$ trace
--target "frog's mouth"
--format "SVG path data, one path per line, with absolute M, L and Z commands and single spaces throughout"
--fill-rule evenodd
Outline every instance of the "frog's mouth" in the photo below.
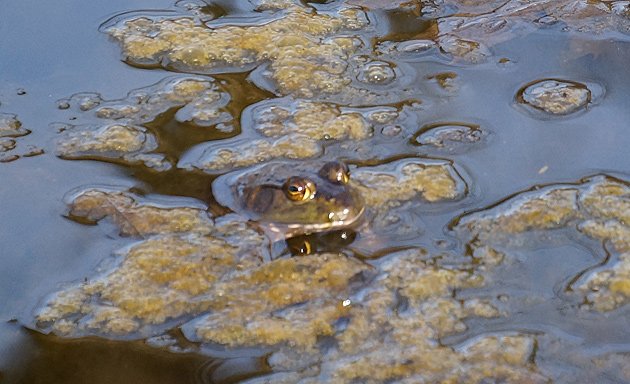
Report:
M 332 213 L 330 215 L 331 221 L 319 223 L 287 223 L 267 222 L 261 221 L 260 223 L 273 233 L 288 238 L 300 235 L 305 235 L 350 227 L 358 223 L 363 218 L 365 210 L 365 207 L 361 207 L 360 211 L 350 217 L 344 218 L 346 217 L 340 218 L 338 214 Z

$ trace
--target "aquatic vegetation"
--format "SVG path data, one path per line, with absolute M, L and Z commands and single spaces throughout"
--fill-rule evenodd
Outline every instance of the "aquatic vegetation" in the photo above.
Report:
M 618 256 L 618 261 L 610 262 L 591 273 L 581 282 L 578 288 L 585 296 L 585 306 L 601 311 L 610 311 L 620 306 L 630 303 L 630 259 L 628 255 L 630 248 L 630 227 L 630 188 L 626 182 L 606 176 L 596 176 L 572 185 L 553 185 L 537 190 L 522 193 L 492 208 L 461 217 L 454 230 L 465 233 L 469 239 L 475 239 L 470 243 L 473 248 L 495 247 L 506 248 L 525 245 L 535 240 L 529 234 L 565 229 L 574 229 L 579 233 L 612 245 L 612 249 Z
M 91 124 L 57 124 L 61 134 L 57 140 L 57 155 L 66 159 L 93 159 L 113 161 L 128 164 L 141 164 L 156 171 L 167 171 L 173 166 L 165 154 L 156 152 L 159 146 L 157 136 L 146 126 L 164 114 L 175 109 L 174 117 L 175 121 L 199 127 L 213 127 L 223 131 L 232 129 L 229 125 L 233 118 L 225 108 L 230 99 L 229 94 L 222 90 L 211 77 L 172 76 L 165 79 L 154 85 L 130 91 L 126 98 L 117 100 L 105 100 L 97 93 L 78 93 L 69 98 L 58 101 L 58 105 L 66 109 L 76 107 L 84 119 L 92 117 Z
M 186 151 L 177 166 L 186 169 L 197 169 L 211 173 L 219 173 L 274 160 L 299 159 L 304 160 L 318 158 L 324 154 L 326 147 L 336 145 L 347 148 L 359 147 L 364 143 L 362 151 L 355 151 L 359 154 L 374 152 L 368 141 L 375 137 L 374 132 L 393 126 L 410 118 L 412 106 L 391 107 L 378 105 L 364 108 L 342 108 L 337 104 L 286 98 L 280 98 L 260 102 L 245 109 L 241 121 L 243 131 L 241 135 L 227 140 L 213 141 L 200 144 Z
M 224 142 L 208 144 L 203 144 L 185 155 L 177 167 L 198 169 L 210 172 L 224 172 L 230 169 L 243 167 L 280 158 L 291 159 L 309 159 L 321 155 L 323 151 L 318 142 L 302 135 L 294 135 L 277 139 L 239 140 L 233 140 L 228 147 Z
M 81 116 L 93 116 L 99 119 L 121 121 L 141 125 L 152 122 L 162 114 L 176 108 L 175 120 L 181 123 L 187 123 L 203 127 L 210 126 L 231 121 L 232 117 L 225 108 L 231 97 L 211 77 L 191 76 L 170 76 L 154 85 L 130 91 L 126 98 L 114 100 L 104 100 L 98 93 L 78 93 L 67 99 L 58 100 L 58 104 L 65 109 L 76 107 L 81 111 Z
M 340 106 L 331 103 L 317 102 L 312 102 L 305 100 L 280 99 L 272 99 L 272 100 L 254 105 L 251 109 L 245 111 L 244 115 L 252 120 L 253 130 L 267 137 L 285 137 L 293 135 L 303 135 L 315 140 L 361 140 L 371 137 L 373 128 L 368 120 L 361 115 L 361 110 L 341 110 Z
M 27 326 L 63 337 L 97 336 L 109 339 L 142 339 L 159 348 L 204 353 L 216 347 L 239 357 L 241 349 L 260 354 L 265 376 L 249 379 L 247 383 L 382 383 L 485 382 L 548 383 L 551 377 L 537 359 L 541 339 L 554 337 L 549 325 L 511 325 L 518 316 L 497 277 L 511 266 L 519 250 L 555 242 L 601 243 L 609 259 L 580 272 L 555 299 L 569 310 L 598 319 L 630 302 L 630 190 L 626 181 L 602 175 L 570 183 L 537 187 L 475 212 L 477 186 L 459 161 L 480 161 L 469 150 L 483 147 L 490 132 L 485 118 L 472 116 L 468 106 L 458 117 L 461 94 L 477 94 L 466 78 L 475 70 L 485 82 L 497 65 L 503 80 L 513 64 L 510 57 L 494 58 L 502 42 L 543 28 L 601 34 L 630 31 L 626 2 L 574 1 L 372 1 L 317 2 L 253 0 L 233 5 L 239 12 L 222 14 L 222 4 L 185 1 L 166 12 L 139 11 L 122 14 L 107 21 L 100 29 L 119 45 L 125 62 L 133 66 L 188 73 L 165 78 L 157 84 L 129 91 L 122 99 L 106 100 L 98 93 L 79 93 L 57 102 L 57 114 L 73 119 L 72 124 L 59 124 L 55 143 L 59 158 L 108 161 L 124 166 L 125 176 L 138 182 L 136 190 L 99 185 L 72 190 L 66 197 L 66 218 L 85 225 L 97 225 L 126 246 L 113 252 L 88 278 L 79 277 L 44 299 Z M 603 85 L 550 78 L 529 82 L 534 77 L 510 83 L 504 107 L 509 110 L 510 102 L 544 120 L 581 116 L 603 93 Z M 0 114 L 0 161 L 21 145 L 15 138 L 28 133 L 13 115 Z M 317 236 L 329 246 L 291 253 L 291 236 Z M 343 158 L 352 176 L 326 173 L 321 164 Z M 620 364 L 625 360 L 601 355 L 601 366 Z M 396 18 L 405 16 L 415 24 L 397 29 Z M 462 214 L 447 231 L 443 224 L 455 214 Z M 492 173 L 489 168 L 471 170 L 471 176 Z M 332 236 L 341 236 L 346 242 L 335 243 Z M 493 102 L 492 113 L 503 114 Z M 536 299 L 530 291 L 524 301 Z
M 591 92 L 586 85 L 575 82 L 564 81 L 549 79 L 534 82 L 522 88 L 517 95 L 517 100 L 521 103 L 528 106 L 545 112 L 552 115 L 566 115 L 577 111 L 586 107 L 591 100 Z
M 0 163 L 6 163 L 14 161 L 22 157 L 31 157 L 43 154 L 44 150 L 38 146 L 32 145 L 27 145 L 23 147 L 22 143 L 18 146 L 17 144 L 23 140 L 18 139 L 24 136 L 29 135 L 31 131 L 23 127 L 21 122 L 15 114 L 4 113 L 0 113 Z
M 207 26 L 189 17 L 165 18 L 138 17 L 125 20 L 104 30 L 120 43 L 126 61 L 139 66 L 152 66 L 159 65 L 188 72 L 207 73 L 216 69 L 233 68 L 240 72 L 245 67 L 269 61 L 270 75 L 282 93 L 310 97 L 318 93 L 339 93 L 350 81 L 345 71 L 347 56 L 356 50 L 356 40 L 351 37 L 337 36 L 339 32 L 360 29 L 367 24 L 361 11 L 351 8 L 343 9 L 335 14 L 319 14 L 301 7 L 293 7 L 285 16 L 260 25 L 240 26 Z
M 163 204 L 147 202 L 135 194 L 122 190 L 99 188 L 85 188 L 70 194 L 67 198 L 68 202 L 68 216 L 83 223 L 96 223 L 103 219 L 111 220 L 119 229 L 120 236 L 137 236 L 144 237 L 149 235 L 165 233 L 209 233 L 213 231 L 214 224 L 204 205 L 192 206 L 168 206 Z
M 464 150 L 470 149 L 470 144 L 479 143 L 488 133 L 481 129 L 479 125 L 475 124 L 459 122 L 444 122 L 442 123 L 435 123 L 424 125 L 414 134 L 410 140 L 410 144 L 421 146 L 429 146 L 446 150 L 451 153 Z
M 435 202 L 443 200 L 451 200 L 463 197 L 466 191 L 466 185 L 462 178 L 456 172 L 452 165 L 447 162 L 431 161 L 410 158 L 372 167 L 361 167 L 352 173 L 352 180 L 355 181 L 368 206 L 380 208 L 390 208 L 397 202 L 413 199 L 419 197 L 429 202 Z
M 31 132 L 24 128 L 21 123 L 14 114 L 0 113 L 0 137 L 13 137 L 13 138 L 27 135 Z
M 435 265 L 427 252 L 421 249 L 394 253 L 370 265 L 340 254 L 318 254 L 264 262 L 265 238 L 232 215 L 213 222 L 204 214 L 203 207 L 185 206 L 162 199 L 161 204 L 120 190 L 89 188 L 69 195 L 69 216 L 86 223 L 107 219 L 120 228 L 120 234 L 146 238 L 117 252 L 115 262 L 94 277 L 54 294 L 36 316 L 38 327 L 61 335 L 76 336 L 93 334 L 118 338 L 148 337 L 180 324 L 189 340 L 239 347 L 263 345 L 281 347 L 269 360 L 276 369 L 284 369 L 290 365 L 315 365 L 332 374 L 337 382 L 372 379 L 380 380 L 420 377 L 430 380 L 441 378 L 480 380 L 499 377 L 517 380 L 532 374 L 537 382 L 544 380 L 528 362 L 533 351 L 533 338 L 523 335 L 489 335 L 456 348 L 441 346 L 434 340 L 467 329 L 462 320 L 470 316 L 493 317 L 502 315 L 490 301 L 477 298 L 457 301 L 452 291 L 484 285 L 483 258 L 473 266 L 468 259 L 460 265 Z M 333 337 L 339 345 L 338 350 L 320 350 L 320 337 Z M 283 355 L 286 347 L 292 348 L 297 354 Z M 384 360 L 381 350 L 391 351 Z M 316 359 L 302 359 L 303 353 Z M 313 376 L 307 369 L 303 377 Z
M 118 160 L 130 164 L 139 163 L 159 171 L 171 169 L 171 163 L 161 154 L 152 153 L 158 146 L 155 136 L 141 126 L 114 124 L 107 124 L 100 126 L 68 126 L 63 129 L 62 134 L 57 142 L 57 156 L 68 159 L 85 159 Z

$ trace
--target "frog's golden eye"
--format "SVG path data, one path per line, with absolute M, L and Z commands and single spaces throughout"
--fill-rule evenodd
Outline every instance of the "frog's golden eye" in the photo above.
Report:
M 348 167 L 344 163 L 335 161 L 326 163 L 321 169 L 319 173 L 321 177 L 325 178 L 335 183 L 342 184 L 347 184 L 349 180 L 350 173 Z
M 285 183 L 283 187 L 285 194 L 290 200 L 295 201 L 306 201 L 315 197 L 316 189 L 315 183 L 307 179 L 299 177 L 290 177 Z
M 313 248 L 309 238 L 302 236 L 292 238 L 287 239 L 287 243 L 290 250 L 293 255 L 309 255 L 313 253 Z

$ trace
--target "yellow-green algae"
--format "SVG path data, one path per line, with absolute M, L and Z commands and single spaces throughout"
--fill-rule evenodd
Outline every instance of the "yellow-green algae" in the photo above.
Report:
M 139 163 L 158 171 L 164 171 L 173 167 L 163 154 L 153 152 L 158 148 L 157 137 L 143 125 L 153 121 L 169 110 L 177 109 L 175 119 L 180 122 L 203 126 L 209 126 L 231 121 L 232 117 L 224 108 L 229 100 L 229 95 L 218 87 L 213 79 L 208 77 L 174 76 L 165 79 L 154 85 L 130 91 L 125 99 L 113 100 L 103 100 L 99 94 L 85 93 L 77 94 L 68 99 L 60 100 L 60 105 L 77 106 L 82 115 L 91 113 L 98 118 L 107 121 L 94 125 L 67 125 L 62 127 L 60 136 L 57 141 L 57 152 L 59 156 L 68 159 L 90 159 L 111 160 L 131 164 Z
M 254 269 L 234 272 L 232 279 L 215 285 L 215 293 L 219 296 L 214 306 L 215 311 L 194 324 L 194 334 L 191 338 L 202 341 L 219 343 L 233 346 L 254 345 L 273 345 L 284 343 L 301 348 L 314 348 L 319 336 L 332 336 L 335 332 L 334 323 L 347 312 L 342 303 L 349 296 L 348 287 L 353 277 L 361 272 L 370 269 L 368 265 L 342 255 L 330 254 L 317 254 L 303 257 L 277 260 Z
M 474 240 L 473 247 L 486 247 L 494 243 L 508 240 L 512 244 L 528 240 L 520 240 L 512 235 L 525 234 L 537 231 L 548 231 L 565 228 L 577 229 L 579 233 L 611 245 L 611 250 L 618 255 L 617 260 L 606 265 L 591 273 L 579 287 L 579 291 L 586 295 L 586 304 L 599 311 L 609 311 L 630 302 L 630 187 L 627 182 L 606 176 L 595 176 L 574 185 L 558 185 L 520 194 L 488 210 L 482 211 L 466 216 L 459 221 L 456 230 L 466 230 Z
M 6 163 L 14 161 L 22 157 L 34 156 L 43 153 L 43 150 L 37 147 L 31 146 L 27 146 L 26 150 L 18 154 L 16 148 L 19 140 L 14 139 L 23 136 L 28 135 L 31 131 L 23 127 L 21 122 L 18 120 L 17 115 L 8 113 L 0 113 L 0 163 Z
M 374 128 L 358 111 L 343 111 L 336 104 L 321 102 L 313 102 L 305 100 L 296 100 L 292 102 L 284 99 L 275 99 L 268 103 L 264 103 L 255 107 L 253 113 L 253 122 L 254 130 L 267 137 L 280 137 L 289 135 L 300 134 L 315 140 L 341 140 L 346 139 L 359 140 L 369 138 Z
M 0 113 L 0 138 L 5 137 L 18 137 L 26 135 L 31 132 L 22 126 L 22 123 L 18 120 L 17 115 L 13 114 L 4 113 Z
M 484 278 L 468 268 L 446 269 L 426 264 L 423 253 L 411 252 L 394 255 L 372 267 L 342 255 L 324 254 L 277 260 L 262 265 L 259 257 L 240 255 L 236 246 L 225 244 L 215 238 L 197 235 L 161 235 L 134 245 L 119 255 L 123 260 L 112 272 L 94 280 L 58 294 L 38 316 L 39 323 L 52 323 L 54 332 L 73 335 L 87 333 L 122 337 L 140 331 L 149 332 L 142 326 L 162 324 L 167 320 L 208 313 L 187 325 L 187 335 L 194 340 L 236 346 L 276 345 L 285 344 L 300 353 L 316 352 L 318 338 L 324 336 L 336 338 L 339 348 L 318 357 L 322 377 L 301 377 L 316 382 L 349 383 L 358 380 L 365 382 L 382 382 L 394 379 L 421 380 L 425 382 L 479 382 L 490 377 L 520 383 L 526 376 L 533 382 L 542 382 L 543 378 L 529 362 L 533 349 L 533 338 L 521 335 L 491 335 L 454 349 L 435 343 L 439 337 L 464 330 L 463 319 L 474 315 L 497 316 L 499 312 L 487 303 L 476 299 L 466 305 L 452 297 L 452 290 L 480 286 Z M 378 276 L 363 282 L 360 293 L 352 285 L 354 277 L 365 273 Z M 343 329 L 338 326 L 340 318 L 348 323 Z M 406 308 L 398 309 L 401 300 L 406 300 Z
M 308 159 L 322 155 L 323 150 L 319 142 L 303 135 L 289 135 L 281 138 L 256 139 L 252 140 L 241 139 L 225 142 L 213 143 L 209 145 L 203 145 L 205 148 L 197 158 L 190 161 L 180 161 L 178 167 L 189 168 L 194 168 L 214 173 L 252 165 L 280 158 L 289 159 Z
M 106 218 L 114 223 L 119 229 L 119 233 L 123 236 L 144 236 L 163 233 L 209 233 L 213 231 L 214 224 L 204 207 L 168 206 L 162 206 L 145 202 L 135 194 L 122 190 L 98 188 L 86 188 L 70 195 L 68 216 L 83 222 L 94 223 Z
M 117 268 L 104 275 L 61 292 L 53 297 L 37 315 L 37 321 L 43 326 L 50 327 L 55 333 L 74 336 L 91 333 L 103 335 L 118 336 L 132 335 L 137 332 L 149 332 L 145 327 L 161 325 L 168 321 L 190 315 L 197 315 L 209 309 L 216 298 L 213 287 L 217 281 L 232 273 L 235 269 L 261 263 L 262 258 L 253 248 L 244 253 L 240 244 L 209 235 L 193 234 L 161 234 L 137 243 L 120 252 L 121 263 Z
M 111 120 L 122 120 L 128 123 L 142 125 L 153 121 L 162 114 L 174 108 L 179 109 L 175 116 L 176 121 L 206 126 L 232 119 L 229 113 L 224 108 L 230 98 L 228 93 L 221 89 L 212 78 L 199 76 L 170 76 L 155 84 L 130 91 L 125 99 L 103 100 L 99 94 L 93 93 L 80 93 L 59 101 L 59 105 L 76 106 L 84 113 L 92 112 L 96 118 Z
M 511 382 L 547 382 L 529 361 L 533 351 L 533 338 L 517 334 L 484 336 L 455 348 L 443 346 L 436 342 L 439 338 L 465 329 L 463 318 L 478 315 L 493 317 L 499 315 L 498 311 L 487 303 L 475 299 L 467 305 L 452 298 L 452 290 L 482 286 L 484 277 L 466 267 L 449 269 L 429 265 L 417 251 L 392 254 L 376 264 L 378 275 L 357 294 L 349 297 L 347 314 L 343 315 L 348 324 L 334 335 L 337 347 L 314 359 L 315 369 L 309 370 L 299 364 L 304 355 L 280 351 L 281 356 L 271 356 L 270 363 L 277 370 L 301 368 L 300 383 L 380 383 L 392 381 L 413 383 L 458 382 L 478 383 L 493 379 Z M 265 382 L 265 378 L 251 382 Z
M 451 163 L 413 158 L 409 158 L 371 167 L 360 167 L 352 171 L 351 179 L 363 196 L 367 206 L 381 208 L 388 208 L 397 202 L 421 198 L 429 202 L 436 202 L 444 200 L 451 200 L 462 197 L 466 189 L 466 185 L 462 178 L 458 175 Z
M 111 123 L 93 126 L 88 125 L 66 126 L 57 141 L 57 156 L 68 159 L 88 159 L 115 160 L 130 164 L 141 163 L 157 170 L 169 170 L 172 165 L 163 155 L 151 152 L 157 149 L 157 141 L 154 135 L 146 129 L 140 126 L 128 124 Z
M 376 128 L 407 117 L 401 108 L 382 106 L 367 108 L 342 109 L 338 104 L 283 98 L 260 102 L 247 109 L 243 114 L 243 134 L 233 139 L 204 143 L 197 146 L 184 155 L 178 166 L 182 168 L 194 168 L 213 173 L 232 170 L 236 168 L 249 166 L 273 160 L 286 159 L 310 159 L 320 157 L 324 152 L 324 146 L 339 143 L 352 146 L 356 143 L 369 140 Z
M 261 264 L 266 255 L 266 239 L 246 224 L 229 216 L 213 222 L 202 207 L 164 206 L 138 197 L 128 192 L 93 188 L 74 193 L 69 203 L 71 216 L 88 223 L 107 218 L 117 225 L 121 234 L 146 238 L 117 253 L 120 265 L 100 276 L 55 294 L 37 316 L 39 325 L 62 335 L 100 334 L 120 337 L 149 332 L 152 326 L 159 326 L 171 320 L 207 311 L 215 300 L 213 287 L 221 278 L 241 269 L 248 269 Z
M 297 6 L 286 9 L 282 17 L 273 19 L 261 25 L 241 26 L 228 25 L 209 27 L 190 17 L 163 18 L 139 17 L 128 19 L 106 29 L 107 33 L 121 44 L 124 58 L 129 62 L 141 65 L 160 65 L 190 72 L 208 72 L 218 68 L 231 67 L 242 72 L 244 66 L 269 62 L 269 70 L 281 93 L 310 97 L 317 93 L 338 93 L 351 82 L 344 72 L 348 55 L 356 51 L 356 41 L 352 37 L 336 36 L 344 31 L 361 29 L 367 24 L 361 10 L 350 8 L 341 10 L 334 15 L 320 14 L 311 9 Z
M 272 365 L 279 370 L 298 365 L 313 365 L 311 370 L 300 370 L 300 379 L 315 382 L 349 383 L 358 380 L 362 382 L 382 382 L 390 380 L 415 380 L 421 382 L 481 382 L 488 377 L 516 382 L 528 376 L 531 382 L 542 382 L 542 377 L 529 362 L 534 339 L 524 335 L 490 335 L 457 347 L 446 347 L 436 342 L 442 337 L 465 330 L 464 319 L 471 316 L 496 317 L 501 313 L 490 301 L 478 297 L 465 300 L 453 298 L 454 291 L 483 286 L 486 260 L 479 256 L 474 265 L 467 261 L 446 267 L 435 264 L 425 250 L 412 250 L 392 254 L 371 265 L 340 254 L 320 254 L 268 261 L 263 253 L 268 246 L 262 236 L 237 218 L 230 216 L 212 221 L 204 215 L 203 208 L 160 203 L 121 190 L 90 188 L 71 194 L 70 215 L 88 224 L 108 217 L 124 234 L 146 238 L 116 253 L 116 264 L 97 276 L 56 293 L 35 316 L 39 328 L 67 336 L 96 335 L 119 338 L 150 336 L 193 319 L 183 326 L 186 337 L 195 341 L 217 343 L 233 347 L 268 346 L 295 351 L 290 357 L 271 359 Z M 318 350 L 321 337 L 334 338 L 339 348 L 325 352 Z M 303 354 L 313 357 L 301 361 Z M 496 262 L 489 257 L 488 267 Z

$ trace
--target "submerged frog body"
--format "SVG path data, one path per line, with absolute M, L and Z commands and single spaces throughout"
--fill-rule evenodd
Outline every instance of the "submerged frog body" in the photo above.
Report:
M 220 177 L 213 183 L 213 190 L 218 202 L 251 220 L 257 221 L 267 230 L 279 237 L 289 237 L 347 227 L 357 222 L 364 212 L 364 202 L 359 192 L 349 184 L 349 171 L 345 164 L 338 162 L 329 162 L 318 167 L 309 163 L 270 163 L 255 167 L 245 171 Z

